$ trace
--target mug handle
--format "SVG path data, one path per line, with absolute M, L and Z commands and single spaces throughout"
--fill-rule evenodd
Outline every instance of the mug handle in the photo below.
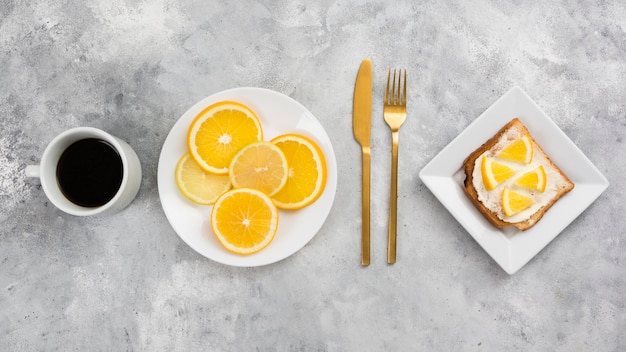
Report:
M 26 165 L 25 172 L 27 177 L 34 177 L 39 178 L 40 176 L 40 165 L 28 165 L 27 167 Z

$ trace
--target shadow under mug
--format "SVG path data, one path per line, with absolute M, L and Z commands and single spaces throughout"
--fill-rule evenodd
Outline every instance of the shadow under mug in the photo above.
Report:
M 60 134 L 51 141 L 46 148 L 41 159 L 40 165 L 28 165 L 25 170 L 28 177 L 38 177 L 45 193 L 49 200 L 59 209 L 69 214 L 79 216 L 86 216 L 100 214 L 110 214 L 123 209 L 134 199 L 139 189 L 142 175 L 141 164 L 134 150 L 125 142 L 99 129 L 91 127 L 78 127 L 66 131 Z M 91 138 L 105 141 L 115 149 L 121 158 L 122 166 L 122 179 L 117 193 L 106 204 L 95 207 L 86 207 L 75 204 L 66 197 L 60 188 L 57 178 L 57 165 L 62 154 L 69 146 L 78 141 Z

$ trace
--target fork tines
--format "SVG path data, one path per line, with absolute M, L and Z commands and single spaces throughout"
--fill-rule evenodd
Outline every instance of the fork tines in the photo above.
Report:
M 388 73 L 386 89 L 384 97 L 384 105 L 406 105 L 406 84 L 407 74 L 406 70 L 399 69 L 399 70 L 393 69 L 393 79 L 390 86 L 391 72 L 391 68 Z M 396 86 L 397 88 L 397 94 L 396 94 Z M 396 77 L 398 78 L 396 82 Z

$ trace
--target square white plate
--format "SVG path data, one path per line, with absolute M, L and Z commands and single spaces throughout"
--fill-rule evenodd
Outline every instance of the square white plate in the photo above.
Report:
M 537 254 L 592 203 L 609 185 L 608 181 L 590 161 L 564 133 L 536 104 L 521 88 L 514 87 L 499 99 L 473 122 L 420 171 L 419 177 L 439 200 L 491 257 L 509 274 L 514 274 Z M 471 202 L 464 192 L 463 182 L 465 178 L 462 164 L 466 157 L 485 142 L 514 117 L 518 117 L 527 127 L 533 137 L 545 152 L 570 180 L 575 184 L 575 188 L 554 204 L 536 225 L 525 231 L 518 230 L 514 227 L 499 229 L 490 224 Z

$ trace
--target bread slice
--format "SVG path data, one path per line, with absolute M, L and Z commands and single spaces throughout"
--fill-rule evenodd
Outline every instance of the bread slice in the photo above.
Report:
M 514 226 L 521 230 L 527 230 L 536 224 L 551 206 L 565 194 L 574 188 L 574 184 L 567 177 L 550 159 L 532 137 L 528 130 L 518 118 L 514 118 L 499 130 L 496 134 L 468 156 L 464 162 L 463 166 L 465 173 L 464 190 L 473 203 L 489 222 L 499 228 Z M 516 175 L 511 178 L 491 191 L 487 191 L 483 184 L 480 163 L 482 156 L 495 157 L 498 151 L 514 140 L 525 135 L 529 135 L 533 148 L 533 159 L 530 164 L 513 165 L 517 170 Z M 532 208 L 509 218 L 503 213 L 501 198 L 499 198 L 503 188 L 512 185 L 515 179 L 522 173 L 538 166 L 542 164 L 546 172 L 547 186 L 544 192 L 536 191 L 529 194 L 536 201 Z

